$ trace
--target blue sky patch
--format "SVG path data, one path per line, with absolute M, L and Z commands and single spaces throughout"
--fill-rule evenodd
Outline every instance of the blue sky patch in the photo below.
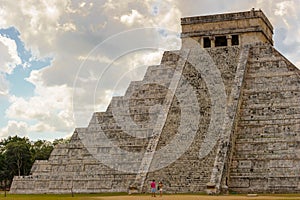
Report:
M 12 74 L 5 75 L 10 84 L 10 88 L 9 88 L 11 96 L 12 95 L 25 97 L 29 97 L 33 95 L 34 91 L 34 85 L 33 85 L 24 79 L 29 77 L 32 70 L 38 70 L 50 65 L 52 59 L 50 58 L 46 58 L 42 60 L 38 60 L 34 59 L 33 58 L 31 51 L 26 49 L 24 44 L 21 40 L 19 36 L 20 36 L 20 34 L 17 29 L 13 28 L 15 27 L 11 27 L 7 29 L 0 29 L 0 34 L 13 40 L 16 42 L 18 55 L 20 58 L 22 62 L 22 64 L 18 65 L 14 70 Z

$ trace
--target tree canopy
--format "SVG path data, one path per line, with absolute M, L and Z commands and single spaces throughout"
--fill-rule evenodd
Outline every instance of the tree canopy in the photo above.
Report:
M 69 141 L 66 139 L 57 139 L 52 142 L 44 140 L 31 141 L 25 137 L 13 136 L 9 136 L 9 137 L 1 140 L 0 143 L 0 186 L 4 187 L 5 187 L 7 181 L 10 184 L 14 176 L 25 176 L 30 174 L 31 168 L 35 160 L 47 160 L 49 157 L 55 145 L 61 143 L 66 143 Z M 3 182 L 5 182 L 4 186 L 3 186 Z

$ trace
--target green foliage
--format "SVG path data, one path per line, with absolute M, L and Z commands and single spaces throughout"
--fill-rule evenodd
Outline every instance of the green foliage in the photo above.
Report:
M 12 174 L 15 175 L 21 176 L 22 175 L 28 175 L 30 171 L 30 167 L 32 166 L 31 152 L 30 151 L 31 144 L 24 138 L 23 140 L 18 141 L 14 141 L 7 144 L 5 148 L 6 149 L 5 154 L 8 166 L 12 171 Z
M 7 161 L 4 154 L 0 154 L 0 180 L 7 180 L 11 177 L 9 176 L 10 172 L 8 168 Z
M 24 137 L 25 138 L 21 138 L 17 136 L 13 136 L 15 137 L 9 137 L 5 139 L 0 142 L 1 160 L 0 174 L 2 174 L 0 178 L 0 180 L 11 179 L 15 175 L 24 175 L 28 172 L 27 168 L 31 166 L 31 155 L 29 151 L 30 147 L 30 143 L 28 139 Z
M 70 139 L 71 138 L 63 139 L 65 138 L 61 138 L 59 139 L 55 139 L 53 142 L 53 144 L 54 146 L 58 144 L 65 144 L 69 143 Z
M 53 141 L 55 142 L 51 142 L 44 140 L 39 140 L 32 143 L 28 138 L 24 137 L 13 136 L 9 136 L 9 137 L 1 140 L 0 143 L 0 187 L 4 188 L 3 182 L 10 184 L 14 176 L 25 176 L 30 174 L 30 171 L 35 160 L 47 160 L 49 157 L 55 145 L 62 143 L 68 143 L 70 139 L 57 139 Z
M 31 152 L 33 161 L 38 160 L 47 160 L 49 157 L 54 147 L 54 146 L 51 142 L 43 140 L 39 140 L 35 142 L 34 142 L 31 147 Z

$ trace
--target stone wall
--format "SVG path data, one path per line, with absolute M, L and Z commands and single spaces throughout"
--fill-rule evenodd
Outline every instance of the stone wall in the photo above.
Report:
M 212 108 L 211 99 L 210 95 L 215 95 L 209 93 L 206 83 L 199 73 L 191 64 L 187 64 L 184 69 L 182 74 L 193 87 L 197 94 L 198 101 L 201 102 L 200 109 L 200 115 L 199 128 L 191 145 L 185 153 L 177 160 L 168 166 L 162 169 L 148 174 L 143 191 L 149 191 L 149 185 L 152 179 L 163 182 L 165 187 L 164 191 L 171 193 L 182 192 L 186 193 L 193 192 L 206 192 L 206 185 L 210 180 L 216 154 L 216 145 L 207 156 L 202 159 L 199 159 L 199 154 L 200 148 L 203 143 L 208 131 L 208 127 L 210 123 Z M 220 70 L 225 86 L 226 95 L 229 96 L 235 76 L 239 56 L 240 48 L 238 47 L 225 47 L 221 48 L 211 49 L 208 52 L 216 66 Z M 178 122 L 180 117 L 178 110 L 178 104 L 176 104 L 176 100 L 175 98 L 167 119 L 158 148 L 162 148 L 167 142 L 171 140 L 174 134 L 178 134 Z M 159 161 L 163 162 L 163 158 L 166 155 L 160 155 L 162 159 Z M 214 145 L 214 141 L 208 141 Z M 207 62 L 202 64 L 208 66 Z M 173 124 L 174 119 L 177 123 Z
M 242 104 L 239 113 L 239 117 L 235 133 L 236 140 L 231 163 L 229 181 L 229 186 L 231 190 L 239 192 L 274 192 L 283 193 L 300 191 L 300 133 L 300 75 L 299 70 L 270 45 L 266 45 L 251 47 L 251 52 L 247 67 L 244 86 L 242 92 Z
M 252 11 L 244 12 L 223 14 L 204 16 L 189 17 L 181 19 L 182 31 L 181 37 L 184 41 L 186 37 L 187 38 L 193 38 L 200 41 L 202 37 L 207 37 L 225 35 L 236 34 L 240 34 L 240 43 L 243 45 L 251 44 L 259 41 L 265 43 L 273 44 L 273 27 L 269 21 L 261 10 L 250 10 Z
M 37 161 L 32 168 L 32 175 L 23 177 L 15 177 L 10 192 L 13 193 L 23 193 L 27 194 L 36 193 L 71 193 L 72 191 L 76 193 L 114 192 L 126 191 L 128 186 L 128 181 L 136 176 L 130 174 L 123 174 L 117 171 L 103 165 L 97 160 L 91 156 L 91 155 L 83 145 L 78 137 L 77 133 L 74 133 L 69 144 L 61 144 L 56 146 L 51 155 L 48 161 Z

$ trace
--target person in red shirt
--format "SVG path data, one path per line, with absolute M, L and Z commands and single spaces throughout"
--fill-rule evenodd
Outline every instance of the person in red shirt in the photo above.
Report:
M 150 185 L 151 187 L 151 195 L 152 197 L 156 197 L 156 185 L 155 180 L 153 180 Z

